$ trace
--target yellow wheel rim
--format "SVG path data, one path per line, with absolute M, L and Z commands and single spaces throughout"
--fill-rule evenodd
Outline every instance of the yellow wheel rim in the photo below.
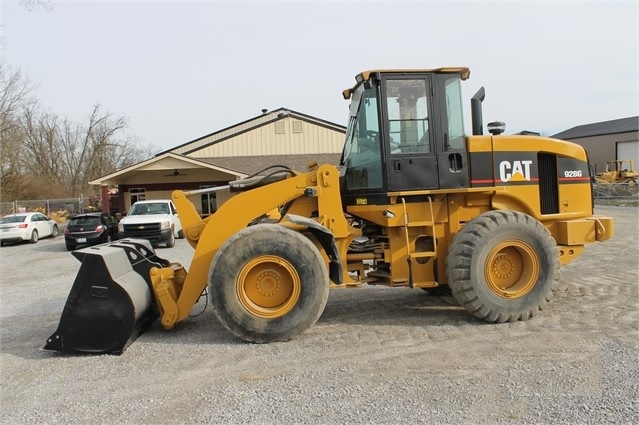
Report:
M 487 259 L 485 267 L 485 277 L 489 287 L 496 295 L 505 298 L 521 298 L 530 292 L 534 287 L 539 275 L 539 269 L 540 265 L 537 256 L 531 246 L 521 241 L 509 240 L 498 244 L 490 253 Z
M 269 255 L 263 255 L 250 260 L 242 269 L 236 283 L 237 296 L 243 307 L 253 315 L 263 318 L 275 318 L 284 316 L 297 304 L 301 291 L 301 283 L 298 273 L 290 263 L 281 257 Z

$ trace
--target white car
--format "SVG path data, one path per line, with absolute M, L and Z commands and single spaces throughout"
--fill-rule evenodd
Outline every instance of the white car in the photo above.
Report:
M 41 213 L 34 212 L 28 213 L 20 213 L 7 215 L 0 218 L 0 246 L 2 246 L 7 242 L 11 242 L 30 241 L 30 243 L 35 243 L 41 238 L 49 236 L 54 237 L 58 236 L 59 232 L 57 223 Z

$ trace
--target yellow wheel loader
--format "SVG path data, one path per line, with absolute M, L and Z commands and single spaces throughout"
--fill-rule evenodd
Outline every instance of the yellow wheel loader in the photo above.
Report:
M 188 242 L 195 249 L 188 272 L 180 265 L 158 258 L 146 241 L 127 239 L 73 253 L 82 263 L 55 333 L 48 339 L 43 349 L 66 352 L 119 353 L 157 317 L 167 330 L 185 319 L 206 288 L 216 317 L 231 333 L 243 340 L 259 343 L 288 340 L 313 325 L 323 312 L 330 288 L 371 285 L 419 288 L 431 292 L 451 293 L 470 314 L 489 322 L 528 320 L 544 307 L 553 295 L 559 276 L 559 268 L 582 254 L 585 244 L 613 237 L 613 219 L 593 215 L 592 185 L 586 152 L 577 144 L 543 137 L 503 134 L 503 123 L 488 124 L 490 135 L 483 135 L 481 104 L 485 96 L 483 87 L 471 100 L 472 136 L 464 135 L 461 82 L 470 76 L 467 67 L 418 70 L 380 70 L 363 72 L 356 76 L 356 84 L 342 93 L 350 103 L 346 140 L 339 166 L 310 163 L 307 170 L 299 171 L 276 165 L 246 179 L 230 182 L 227 188 L 235 194 L 212 215 L 202 219 L 187 197 L 217 188 L 172 194 Z
M 596 183 L 602 184 L 623 183 L 632 186 L 636 185 L 639 178 L 639 172 L 636 171 L 634 167 L 634 160 L 616 160 L 606 162 L 606 168 L 605 172 L 599 173 L 596 174 L 595 179 Z

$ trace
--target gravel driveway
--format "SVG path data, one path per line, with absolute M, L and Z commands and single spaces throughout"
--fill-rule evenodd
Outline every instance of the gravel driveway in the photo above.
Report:
M 96 424 L 185 424 L 189 423 L 310 424 L 532 424 L 624 424 L 639 423 L 639 209 L 632 207 L 598 207 L 596 213 L 614 216 L 617 236 L 608 242 L 587 246 L 585 255 L 562 269 L 559 289 L 548 308 L 531 321 L 496 325 L 477 321 L 458 306 L 452 297 L 433 297 L 418 289 L 373 287 L 332 290 L 326 310 L 317 324 L 293 341 L 263 345 L 244 343 L 229 336 L 202 300 L 193 308 L 192 316 L 172 330 L 164 331 L 157 322 L 121 355 L 69 356 L 38 350 L 55 329 L 80 263 L 65 250 L 63 237 L 42 240 L 35 244 L 12 245 L 0 249 L 0 310 L 1 423 Z M 181 239 L 173 249 L 159 248 L 157 255 L 188 266 L 193 250 Z

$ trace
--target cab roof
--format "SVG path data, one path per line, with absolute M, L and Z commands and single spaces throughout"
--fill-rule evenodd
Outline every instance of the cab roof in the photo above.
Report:
M 348 100 L 357 86 L 371 78 L 371 75 L 379 73 L 384 74 L 412 74 L 423 73 L 452 73 L 459 74 L 462 80 L 465 80 L 469 78 L 470 72 L 469 68 L 465 67 L 440 67 L 442 68 L 426 69 L 382 69 L 363 71 L 356 75 L 356 83 L 352 88 L 346 89 L 342 92 L 344 99 Z

